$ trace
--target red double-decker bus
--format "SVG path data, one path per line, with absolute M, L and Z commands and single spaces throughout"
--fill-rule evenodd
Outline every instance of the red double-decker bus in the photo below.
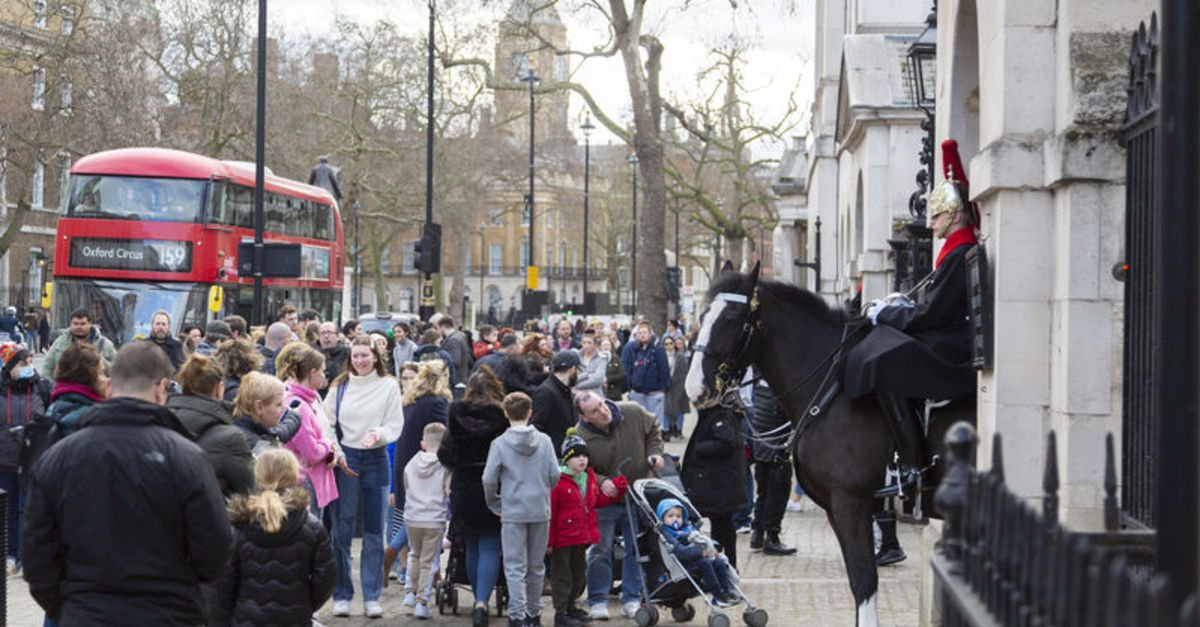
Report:
M 104 334 L 118 344 L 149 334 L 151 314 L 157 310 L 170 311 L 175 334 L 186 324 L 203 325 L 210 319 L 234 313 L 250 319 L 254 281 L 248 272 L 239 272 L 238 253 L 240 243 L 253 241 L 254 164 L 222 161 L 181 151 L 153 148 L 130 148 L 103 152 L 84 157 L 73 165 L 58 227 L 54 256 L 52 328 L 67 328 L 71 311 L 87 308 Z M 299 279 L 264 279 L 267 313 L 286 303 L 319 311 L 326 320 L 339 320 L 344 280 L 344 246 L 339 210 L 333 197 L 323 189 L 267 174 L 264 187 L 265 242 L 300 244 L 302 261 Z M 215 285 L 224 288 L 224 299 L 218 311 L 209 310 L 210 292 Z

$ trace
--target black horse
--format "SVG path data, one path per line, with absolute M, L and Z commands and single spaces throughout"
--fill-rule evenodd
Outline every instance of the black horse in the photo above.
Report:
M 883 487 L 891 444 L 885 416 L 873 397 L 857 401 L 841 395 L 819 401 L 836 377 L 836 356 L 848 336 L 850 317 L 844 310 L 831 309 L 820 297 L 792 285 L 760 280 L 757 264 L 751 274 L 734 273 L 728 263 L 708 293 L 709 307 L 703 315 L 696 348 L 703 358 L 693 359 L 687 381 L 688 394 L 699 404 L 730 401 L 751 364 L 776 393 L 780 405 L 800 431 L 791 444 L 796 477 L 807 494 L 824 510 L 840 544 L 857 610 L 857 623 L 860 627 L 877 626 L 876 594 L 878 585 L 872 523 L 878 500 L 874 493 Z M 945 406 L 930 423 L 925 449 L 939 453 L 946 429 L 959 419 L 974 423 L 974 399 Z M 943 476 L 940 464 L 929 471 L 925 487 L 931 490 Z

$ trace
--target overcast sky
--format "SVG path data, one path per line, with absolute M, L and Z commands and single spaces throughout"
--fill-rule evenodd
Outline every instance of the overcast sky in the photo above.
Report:
M 685 11 L 683 0 L 651 0 L 647 29 L 664 41 L 663 92 L 679 103 L 694 91 L 696 72 L 708 63 L 707 51 L 733 34 L 752 43 L 745 74 L 747 84 L 755 91 L 748 97 L 761 120 L 775 119 L 785 111 L 788 94 L 794 91 L 801 110 L 807 112 L 812 86 L 813 0 L 740 0 L 735 11 L 728 0 L 692 0 Z M 322 35 L 330 32 L 335 16 L 365 22 L 388 18 L 418 36 L 427 30 L 428 4 L 423 0 L 275 0 L 268 5 L 269 28 L 291 34 Z M 628 117 L 628 89 L 619 55 L 609 59 L 589 59 L 579 68 L 573 79 L 587 87 L 608 114 L 618 120 Z M 569 10 L 585 3 L 581 0 L 560 0 L 558 10 L 566 25 L 571 46 L 585 49 L 597 44 L 605 31 L 597 13 L 591 10 Z M 460 17 L 481 22 L 496 22 L 513 0 L 440 0 L 439 11 L 468 12 Z M 572 114 L 582 114 L 582 100 L 573 99 Z M 602 131 L 592 138 L 598 144 L 612 138 Z M 807 119 L 806 113 L 800 123 L 791 134 L 801 134 Z

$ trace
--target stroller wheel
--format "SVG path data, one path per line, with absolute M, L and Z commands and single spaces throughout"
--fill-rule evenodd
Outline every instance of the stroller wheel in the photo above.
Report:
M 654 626 L 658 624 L 660 617 L 660 613 L 657 607 L 651 605 L 647 607 L 650 617 L 650 626 Z
M 746 625 L 750 627 L 765 627 L 768 622 L 768 612 L 762 608 L 746 609 L 743 614 L 743 619 Z
M 642 606 L 634 613 L 634 619 L 638 627 L 650 627 L 652 624 L 649 608 Z
M 435 599 L 438 609 L 439 615 L 444 615 L 446 612 L 446 595 L 443 587 L 440 586 L 435 588 Z
M 452 610 L 453 615 L 457 616 L 459 612 L 458 601 L 458 589 L 451 584 L 448 588 L 448 597 L 449 595 L 448 603 Z
M 672 619 L 676 622 L 686 622 L 691 621 L 694 617 L 696 612 L 695 608 L 692 604 L 688 603 L 671 609 Z
M 709 614 L 707 621 L 707 627 L 730 627 L 730 621 L 728 616 L 722 613 L 714 612 Z

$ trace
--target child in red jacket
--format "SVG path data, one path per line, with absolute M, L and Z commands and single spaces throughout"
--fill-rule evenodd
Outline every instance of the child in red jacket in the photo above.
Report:
M 588 465 L 589 459 L 587 446 L 583 439 L 569 431 L 562 445 L 562 473 L 551 493 L 551 521 L 547 553 L 551 555 L 551 583 L 556 627 L 572 627 L 591 621 L 588 612 L 575 607 L 575 600 L 585 591 L 587 570 L 586 551 L 589 546 L 599 541 L 598 519 L 596 509 L 619 502 L 629 484 L 623 476 L 613 480 L 618 490 L 616 496 L 610 498 L 601 493 L 594 471 Z

